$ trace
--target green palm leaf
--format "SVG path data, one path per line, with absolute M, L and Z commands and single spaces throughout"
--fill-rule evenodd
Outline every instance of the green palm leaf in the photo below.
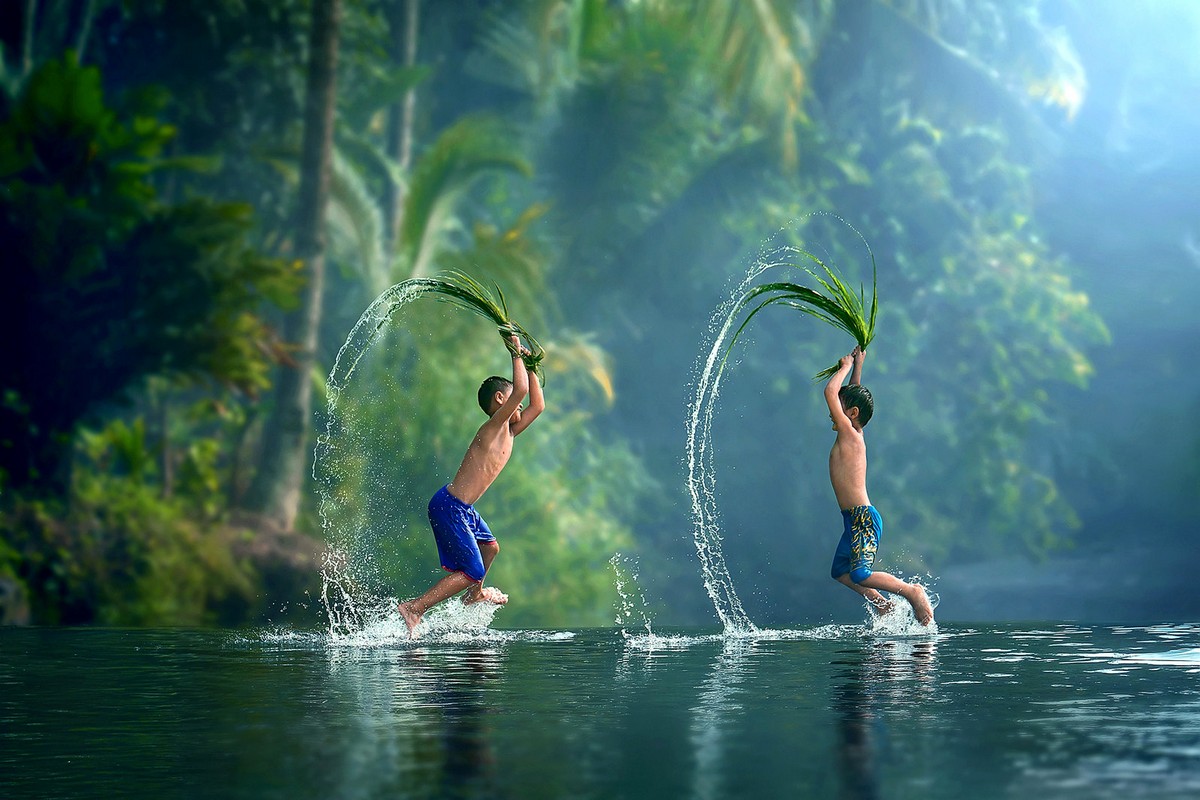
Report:
M 797 252 L 819 267 L 824 274 L 816 272 L 811 266 L 802 264 L 787 264 L 809 274 L 821 290 L 793 282 L 783 281 L 762 284 L 747 290 L 734 306 L 730 317 L 735 317 L 748 307 L 756 303 L 733 335 L 722 359 L 721 370 L 737 341 L 751 321 L 760 312 L 771 305 L 782 305 L 817 318 L 851 335 L 864 352 L 874 338 L 877 313 L 877 277 L 874 256 L 868 247 L 873 273 L 872 298 L 868 309 L 863 286 L 857 294 L 843 281 L 836 271 L 812 253 L 802 250 Z M 815 380 L 827 379 L 839 369 L 836 364 L 814 375 Z
M 514 172 L 529 177 L 533 168 L 518 151 L 511 131 L 497 118 L 481 115 L 461 119 L 442 133 L 421 159 L 414 171 L 409 184 L 399 242 L 403 269 L 414 277 L 423 278 L 433 265 L 443 232 L 454 220 L 454 209 L 457 202 L 481 176 L 498 170 Z
M 521 355 L 527 368 L 536 374 L 544 386 L 545 378 L 541 365 L 546 353 L 542 346 L 522 326 L 511 319 L 503 292 L 498 285 L 493 284 L 494 292 L 464 272 L 452 270 L 437 278 L 416 278 L 405 281 L 405 285 L 417 288 L 422 293 L 434 293 L 437 299 L 466 309 L 493 322 L 509 351 L 515 355 L 517 351 L 510 340 L 513 335 L 518 336 L 532 353 Z M 386 320 L 382 320 L 379 325 L 383 325 Z

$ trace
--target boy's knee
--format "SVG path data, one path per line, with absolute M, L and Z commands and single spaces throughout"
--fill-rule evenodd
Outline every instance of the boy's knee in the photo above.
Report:
M 484 551 L 491 552 L 493 555 L 499 552 L 500 548 L 498 541 L 494 540 L 489 541 L 478 541 L 477 543 L 482 553 Z
M 849 576 L 850 580 L 855 584 L 860 584 L 872 575 L 872 569 L 865 567 L 861 567 L 850 571 Z

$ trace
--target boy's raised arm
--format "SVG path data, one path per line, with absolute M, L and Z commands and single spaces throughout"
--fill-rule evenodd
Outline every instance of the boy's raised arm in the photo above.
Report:
M 520 346 L 518 337 L 514 335 L 510 339 L 514 346 L 512 351 L 513 365 L 512 391 L 501 407 L 492 415 L 491 420 L 505 425 L 519 407 L 529 393 L 529 381 L 528 372 L 520 355 Z
M 850 372 L 853 360 L 853 354 L 849 354 L 840 358 L 838 370 L 831 376 L 824 389 L 824 396 L 830 411 L 831 418 L 839 431 L 847 427 L 852 427 L 852 423 L 842 407 L 839 397 L 839 391 L 846 377 Z
M 513 427 L 512 431 L 514 436 L 522 432 L 541 414 L 545 407 L 545 403 L 542 388 L 536 372 L 528 371 L 529 393 L 529 405 L 522 413 L 520 421 Z
M 853 368 L 849 383 L 852 384 L 861 384 L 861 378 L 863 362 L 865 357 L 865 351 L 857 345 L 851 353 L 853 360 Z

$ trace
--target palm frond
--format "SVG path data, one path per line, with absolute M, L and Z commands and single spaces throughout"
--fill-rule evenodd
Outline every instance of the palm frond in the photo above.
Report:
M 854 338 L 860 348 L 865 351 L 874 338 L 878 306 L 877 299 L 877 273 L 873 254 L 868 247 L 873 275 L 872 298 L 868 309 L 865 298 L 865 287 L 861 286 L 857 294 L 850 288 L 836 271 L 815 255 L 801 249 L 797 253 L 820 267 L 821 272 L 806 264 L 786 264 L 809 274 L 821 290 L 790 281 L 779 281 L 762 284 L 747 290 L 735 304 L 730 317 L 736 317 L 748 307 L 754 305 L 731 338 L 721 362 L 722 369 L 737 341 L 755 316 L 770 305 L 782 305 L 812 316 L 844 331 Z M 827 379 L 839 369 L 836 364 L 814 375 L 814 380 Z
M 532 175 L 532 168 L 519 149 L 510 129 L 497 118 L 484 115 L 463 118 L 441 133 L 433 145 L 422 157 L 415 168 L 409 184 L 399 242 L 403 268 L 413 277 L 424 277 L 432 264 L 439 245 L 439 237 L 452 220 L 456 203 L 481 176 L 496 171 L 508 171 L 527 176 Z
M 362 178 L 362 173 L 353 166 L 339 150 L 334 149 L 330 180 L 330 202 L 326 217 L 333 242 L 335 256 L 345 263 L 353 266 L 362 276 L 373 292 L 380 292 L 387 284 L 387 270 L 382 245 L 383 218 L 378 205 Z
M 452 270 L 437 278 L 414 278 L 404 283 L 423 292 L 437 294 L 437 299 L 465 309 L 493 322 L 509 351 L 515 355 L 518 351 L 509 338 L 516 334 L 531 353 L 521 355 L 527 369 L 535 373 L 544 385 L 545 379 L 541 364 L 545 356 L 544 348 L 519 324 L 511 319 L 503 292 L 498 285 L 493 284 L 493 292 L 469 275 L 460 271 Z

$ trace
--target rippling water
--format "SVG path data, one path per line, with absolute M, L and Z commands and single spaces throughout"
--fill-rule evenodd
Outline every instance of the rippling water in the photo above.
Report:
M 820 798 L 1192 798 L 1200 795 L 1200 624 L 1141 627 L 959 627 L 945 624 L 935 637 L 878 636 L 857 626 L 830 626 L 733 638 L 694 632 L 624 637 L 619 630 L 551 631 L 461 630 L 410 644 L 385 628 L 350 641 L 299 631 L 207 632 L 77 629 L 0 629 L 0 797 L 627 798 L 815 797 Z

